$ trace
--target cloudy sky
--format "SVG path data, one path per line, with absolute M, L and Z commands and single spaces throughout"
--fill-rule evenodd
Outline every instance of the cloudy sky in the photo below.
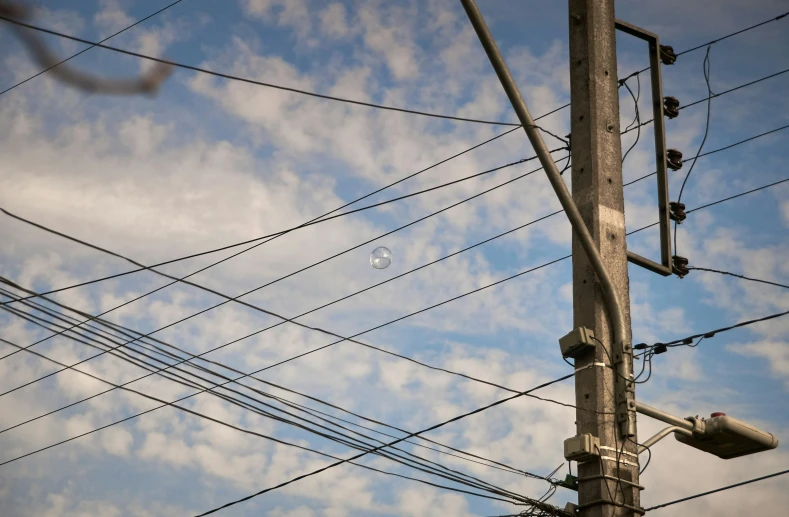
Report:
M 500 134 L 509 128 L 384 111 L 177 70 L 154 98 L 87 95 L 68 88 L 46 74 L 0 95 L 0 206 L 12 213 L 149 265 L 225 246 L 297 226 Z M 571 261 L 565 260 L 369 332 L 365 331 L 569 254 L 570 226 L 561 213 L 357 295 L 360 291 L 554 212 L 560 207 L 541 170 L 455 207 L 449 207 L 538 167 L 531 161 L 415 197 L 289 233 L 190 277 L 191 281 L 232 297 L 260 288 L 241 300 L 289 318 L 314 310 L 297 321 L 436 366 L 521 390 L 568 374 L 556 341 L 572 327 Z M 16 425 L 109 389 L 107 384 L 68 370 L 0 397 L 0 464 L 0 493 L 3 516 L 122 516 L 195 515 L 329 464 L 334 460 L 291 444 L 346 458 L 355 450 L 204 393 L 178 403 L 186 409 L 259 434 L 253 435 L 169 406 L 20 459 L 15 458 L 162 405 L 138 394 L 116 390 L 23 425 Z M 107 42 L 115 46 L 238 76 L 340 97 L 462 117 L 512 122 L 514 115 L 459 2 L 452 0 L 409 1 L 245 0 L 186 0 Z M 281 416 L 281 409 L 331 428 L 321 417 L 385 442 L 403 433 L 357 415 L 409 431 L 422 429 L 508 396 L 506 391 L 426 367 L 355 343 L 343 342 L 264 371 L 225 394 Z M 114 309 L 171 282 L 151 272 L 139 272 L 50 295 L 55 301 L 150 335 L 145 346 L 197 354 L 234 342 L 204 357 L 235 369 L 199 362 L 222 376 L 249 373 L 338 340 L 232 302 L 192 286 L 176 284 Z M 756 423 L 789 444 L 789 317 L 706 338 L 698 348 L 676 348 L 654 359 L 651 381 L 639 386 L 638 399 L 685 417 L 720 411 Z M 487 458 L 474 464 L 431 442 L 402 449 L 524 496 L 541 497 L 547 483 L 490 466 L 490 460 L 544 476 L 563 463 L 562 441 L 574 433 L 574 408 L 522 397 L 429 433 L 430 439 Z M 221 515 L 293 517 L 495 515 L 517 512 L 519 507 L 344 465 L 224 510 Z M 697 271 L 684 278 L 663 278 L 631 265 L 630 278 L 634 343 L 666 341 L 789 309 L 789 294 L 778 287 Z M 679 232 L 679 252 L 693 264 L 788 284 L 789 183 L 691 213 Z M 535 117 L 569 103 L 566 1 L 499 0 L 478 2 Z M 129 263 L 0 214 L 0 275 L 40 293 L 137 268 Z M 785 0 L 619 1 L 616 16 L 661 35 L 678 52 L 786 12 Z M 782 449 L 726 462 L 668 439 L 656 445 L 644 476 L 644 507 L 786 468 L 789 455 Z M 787 129 L 699 159 L 681 198 L 689 209 L 787 178 Z M 789 124 L 788 73 L 714 99 L 704 151 L 714 150 Z M 789 17 L 711 46 L 711 89 L 717 93 L 789 68 Z M 42 1 L 34 23 L 91 40 L 102 39 L 168 4 L 162 0 Z M 534 155 L 523 132 L 516 131 L 355 204 L 354 208 L 398 197 Z M 789 504 L 786 478 L 777 479 L 658 511 L 662 516 L 747 514 L 757 499 L 764 515 Z M 702 48 L 663 68 L 664 92 L 687 104 L 706 97 Z M 7 24 L 2 24 L 0 92 L 40 71 Z M 667 143 L 692 158 L 705 135 L 706 103 L 699 103 L 667 123 Z M 27 351 L 0 360 L 0 391 L 6 392 L 62 368 Z M 94 48 L 70 63 L 101 76 L 130 77 L 150 69 L 150 62 Z M 649 178 L 625 188 L 627 229 L 632 230 L 657 221 L 654 181 Z M 10 313 L 1 311 L 2 357 L 53 333 Z M 82 342 L 59 335 L 30 349 L 69 366 L 99 352 Z M 78 368 L 118 385 L 148 372 L 106 353 Z M 623 166 L 625 182 L 654 171 L 651 124 Z M 646 46 L 621 34 L 618 38 L 619 78 L 648 65 Z M 153 375 L 128 387 L 170 402 L 198 391 Z M 247 245 L 159 267 L 169 275 L 186 276 L 253 245 Z M 469 488 L 379 457 L 363 457 L 359 464 L 455 488 Z M 628 248 L 654 258 L 660 253 L 656 227 L 629 237 Z M 573 404 L 572 379 L 537 392 L 542 396 Z M 378 245 L 392 249 L 393 263 L 386 270 L 371 269 L 368 255 Z M 566 108 L 539 122 L 558 136 L 570 132 Z M 45 40 L 62 57 L 80 51 L 84 45 L 47 36 Z M 622 88 L 622 127 L 634 118 L 633 102 Z M 644 440 L 661 426 L 641 417 L 638 435 Z M 650 118 L 648 76 L 641 83 L 641 110 Z M 673 201 L 689 166 L 669 176 Z M 116 334 L 86 334 L 115 346 L 130 338 Z M 49 324 L 64 322 L 28 306 L 14 304 Z M 561 506 L 577 494 L 560 488 L 550 501 Z M 622 138 L 625 150 L 636 140 L 634 130 Z M 551 150 L 564 144 L 545 135 Z M 23 293 L 4 284 L 5 296 Z

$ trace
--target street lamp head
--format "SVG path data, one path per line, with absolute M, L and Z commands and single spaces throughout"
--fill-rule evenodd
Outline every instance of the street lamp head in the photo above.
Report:
M 710 419 L 706 420 L 702 429 L 695 429 L 691 435 L 675 433 L 676 440 L 701 450 L 715 455 L 723 459 L 729 459 L 774 449 L 779 445 L 776 437 L 770 433 L 760 430 L 753 426 L 722 413 L 713 413 Z

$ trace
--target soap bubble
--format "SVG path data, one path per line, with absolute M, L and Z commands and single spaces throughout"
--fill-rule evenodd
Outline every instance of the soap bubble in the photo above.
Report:
M 392 259 L 392 253 L 388 248 L 384 247 L 378 247 L 371 253 L 370 258 L 370 263 L 373 268 L 378 269 L 384 269 L 388 267 L 391 263 Z

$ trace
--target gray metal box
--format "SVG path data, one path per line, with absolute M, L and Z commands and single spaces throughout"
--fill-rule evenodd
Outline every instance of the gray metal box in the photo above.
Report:
M 712 417 L 706 421 L 706 429 L 703 435 L 696 433 L 692 436 L 688 436 L 678 433 L 674 434 L 676 440 L 701 450 L 715 455 L 723 459 L 729 459 L 777 448 L 778 444 L 777 438 L 771 434 L 760 430 L 746 423 L 729 416 L 722 415 Z
M 584 327 L 579 327 L 574 329 L 565 336 L 559 339 L 559 342 L 562 355 L 566 358 L 568 357 L 575 358 L 583 353 L 595 349 L 594 336 L 592 331 Z
M 599 438 L 587 433 L 569 438 L 564 441 L 564 455 L 566 460 L 571 461 L 575 461 L 581 463 L 596 458 L 599 454 Z

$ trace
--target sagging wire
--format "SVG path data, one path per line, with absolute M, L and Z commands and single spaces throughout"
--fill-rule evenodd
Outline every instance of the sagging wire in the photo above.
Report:
M 113 79 L 94 76 L 75 70 L 64 63 L 69 59 L 64 60 L 57 57 L 34 31 L 22 25 L 13 24 L 13 31 L 26 47 L 32 59 L 62 82 L 70 86 L 87 93 L 96 93 L 114 95 L 134 95 L 139 94 L 154 95 L 172 72 L 173 66 L 161 61 L 157 62 L 147 73 L 135 78 L 127 79 Z M 33 18 L 30 9 L 19 4 L 0 2 L 0 16 L 19 22 L 29 22 Z
M 630 75 L 636 77 L 637 81 L 637 94 L 634 94 L 627 82 L 627 78 L 620 81 L 620 85 L 624 85 L 630 94 L 634 102 L 634 109 L 635 113 L 634 120 L 626 128 L 624 132 L 626 132 L 635 124 L 637 124 L 636 128 L 637 130 L 636 139 L 627 151 L 622 158 L 622 163 L 623 165 L 629 153 L 633 150 L 640 140 L 641 128 L 642 127 L 639 107 L 638 105 L 640 97 L 640 72 Z
M 710 62 L 710 55 L 711 45 L 708 45 L 703 64 L 703 70 L 706 86 L 708 91 L 707 106 L 707 111 L 704 135 L 695 157 L 682 183 L 676 203 L 680 203 L 683 192 L 687 182 L 695 166 L 705 144 L 709 133 L 711 108 L 711 101 L 715 94 L 711 89 L 710 80 L 711 69 Z M 677 227 L 680 221 L 676 219 L 674 221 L 674 229 L 673 233 L 675 254 L 679 255 L 677 243 Z

